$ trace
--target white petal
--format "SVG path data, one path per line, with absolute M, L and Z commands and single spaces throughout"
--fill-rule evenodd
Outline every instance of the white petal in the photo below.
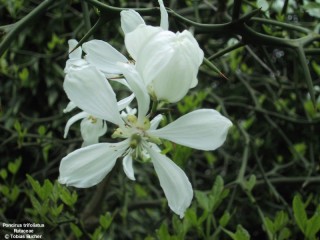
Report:
M 167 30 L 168 30 L 169 26 L 168 18 L 168 14 L 166 10 L 162 0 L 158 0 L 160 6 L 161 20 L 160 25 L 162 29 Z
M 144 43 L 143 48 L 140 49 L 135 59 L 136 61 L 136 69 L 141 75 L 147 86 L 161 71 L 165 71 L 169 67 L 175 67 L 169 65 L 170 60 L 173 58 L 175 53 L 174 48 L 174 44 L 176 36 L 173 32 L 167 31 L 159 31 L 154 34 L 150 36 L 148 41 Z
M 89 116 L 89 114 L 85 112 L 81 112 L 77 114 L 70 118 L 66 124 L 64 132 L 64 138 L 66 138 L 69 130 L 72 124 L 81 119 L 85 118 Z
M 172 211 L 173 211 L 177 214 L 183 219 L 185 211 L 190 205 L 193 197 L 193 192 L 191 184 L 183 170 L 179 167 L 170 159 L 164 155 L 151 148 L 147 148 L 153 163 L 154 167 L 159 179 L 162 188 L 168 201 L 168 204 Z
M 92 40 L 83 44 L 83 50 L 86 54 L 85 59 L 90 63 L 97 67 L 100 70 L 106 74 L 120 74 L 121 72 L 117 66 L 117 62 L 124 62 L 124 63 L 128 62 L 127 58 L 109 44 L 106 42 L 99 40 Z
M 69 59 L 81 59 L 82 57 L 82 49 L 80 45 L 78 48 L 74 49 L 78 43 L 78 41 L 74 39 L 70 39 L 69 41 L 68 39 L 69 51 Z
M 71 111 L 77 107 L 72 101 L 70 101 L 67 106 L 63 111 L 65 113 L 67 113 Z
M 119 111 L 123 110 L 125 108 L 131 103 L 135 96 L 136 95 L 132 94 L 131 95 L 123 99 L 118 102 L 118 107 Z
M 71 70 L 75 70 L 80 69 L 87 66 L 88 64 L 88 62 L 83 59 L 68 59 L 66 63 L 66 65 L 64 69 L 64 73 L 68 74 Z
M 219 147 L 223 144 L 226 138 L 229 129 L 232 125 L 231 121 L 223 116 L 218 112 L 214 110 L 210 109 L 200 109 L 189 113 L 179 118 L 173 122 L 164 127 L 160 129 L 154 130 L 149 130 L 148 134 L 161 138 L 169 140 L 182 145 L 201 150 L 214 150 Z
M 150 125 L 150 130 L 154 130 L 157 129 L 160 123 L 163 118 L 164 117 L 160 114 L 159 114 L 151 120 Z
M 130 154 L 127 154 L 123 159 L 123 167 L 124 171 L 128 178 L 134 181 L 135 181 L 133 166 L 132 158 Z
M 69 154 L 65 157 L 61 161 L 59 170 L 60 174 L 58 181 L 63 184 L 80 188 L 85 188 L 93 186 L 101 182 L 104 177 L 111 171 L 115 164 L 117 159 L 121 156 L 128 147 L 128 143 L 129 139 L 119 143 L 101 143 L 88 146 L 77 150 Z
M 150 99 L 147 89 L 142 80 L 139 74 L 134 68 L 132 65 L 128 64 L 121 64 L 123 73 L 126 78 L 128 83 L 136 98 L 138 103 L 138 121 L 139 123 L 143 123 L 145 117 L 148 111 L 149 111 Z
M 139 25 L 135 30 L 125 35 L 125 43 L 127 50 L 131 56 L 134 60 L 137 60 L 137 56 L 140 50 L 145 47 L 145 45 L 149 40 L 150 37 L 159 32 L 163 31 L 164 30 L 159 27 L 154 27 L 146 25 Z
M 145 22 L 138 12 L 135 11 L 131 9 L 127 10 L 125 10 L 121 11 L 120 16 L 121 14 L 121 27 L 124 33 L 126 34 L 133 31 L 134 30 L 141 24 L 145 25 Z
M 93 120 L 92 117 L 85 117 L 81 122 L 81 134 L 84 141 L 82 145 L 82 147 L 98 143 L 99 137 L 105 134 L 107 130 L 107 124 L 100 119 L 97 119 Z
M 176 102 L 182 99 L 186 95 L 192 84 L 195 75 L 198 68 L 195 68 L 190 59 L 184 57 L 184 54 L 180 52 L 176 52 L 176 54 L 171 58 L 166 67 L 162 69 L 155 78 L 151 84 L 156 95 L 158 100 L 166 100 L 172 103 Z
M 106 120 L 119 125 L 123 122 L 121 118 L 118 110 L 118 106 L 114 92 L 110 85 L 102 73 L 92 66 L 89 66 L 83 69 L 72 71 L 66 75 L 64 83 L 64 89 L 70 100 L 76 104 L 79 108 L 93 116 Z

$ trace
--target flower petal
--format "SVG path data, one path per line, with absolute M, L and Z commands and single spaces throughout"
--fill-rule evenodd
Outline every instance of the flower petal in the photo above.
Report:
M 145 25 L 145 22 L 138 12 L 134 11 L 136 10 L 128 9 L 130 10 L 125 10 L 121 11 L 120 16 L 121 14 L 121 27 L 124 33 L 126 34 L 133 31 L 134 30 L 141 24 Z
M 128 147 L 128 143 L 129 139 L 119 143 L 101 143 L 88 146 L 77 150 L 69 154 L 65 157 L 61 161 L 59 170 L 60 174 L 58 181 L 63 184 L 80 188 L 85 188 L 93 186 L 101 182 L 104 177 L 111 171 L 115 164 L 117 159 L 121 156 Z
M 64 83 L 64 89 L 70 100 L 76 104 L 79 108 L 93 116 L 101 119 L 106 120 L 118 125 L 123 123 L 119 113 L 118 106 L 114 92 L 110 85 L 102 73 L 92 66 L 87 67 L 80 70 L 72 71 L 66 75 Z
M 74 49 L 78 43 L 78 41 L 74 39 L 70 39 L 69 41 L 68 39 L 69 51 L 69 59 L 81 59 L 82 57 L 82 49 L 80 45 L 78 48 Z
M 71 111 L 77 107 L 72 101 L 70 101 L 67 106 L 63 111 L 65 113 L 67 113 Z
M 179 118 L 173 122 L 164 127 L 160 129 L 154 130 L 149 130 L 148 134 L 161 138 L 169 140 L 182 145 L 201 150 L 214 150 L 219 147 L 223 144 L 226 138 L 229 129 L 232 125 L 231 121 L 216 111 L 211 109 L 200 109 L 189 113 Z
M 81 122 L 81 134 L 84 141 L 82 145 L 82 147 L 98 143 L 99 139 L 99 137 L 105 134 L 107 130 L 107 124 L 100 119 L 95 119 L 92 117 L 85 117 Z
M 67 121 L 64 132 L 64 138 L 66 138 L 69 130 L 72 124 L 81 119 L 85 118 L 89 116 L 89 114 L 85 112 L 81 112 L 77 114 L 72 117 Z M 71 101 L 70 103 L 72 103 Z
M 127 58 L 109 44 L 106 42 L 99 40 L 92 40 L 83 44 L 83 50 L 86 54 L 85 58 L 87 61 L 95 66 L 104 73 L 107 74 L 120 74 L 119 68 L 117 64 L 117 62 L 124 62 L 124 63 L 128 62 Z
M 164 155 L 149 147 L 146 147 L 149 153 L 153 163 L 155 170 L 157 174 L 162 188 L 168 201 L 168 204 L 172 211 L 173 211 L 177 214 L 183 219 L 185 211 L 190 205 L 193 197 L 193 192 L 191 184 L 188 178 L 182 169 L 176 165 L 173 161 Z
M 132 93 L 131 95 L 123 99 L 118 102 L 118 107 L 119 111 L 120 111 L 127 107 L 128 105 L 129 107 L 129 105 L 135 97 L 134 93 L 133 95 Z
M 139 25 L 135 30 L 125 35 L 125 43 L 127 50 L 131 56 L 134 60 L 137 60 L 137 56 L 140 50 L 145 47 L 145 45 L 149 40 L 150 37 L 159 32 L 163 31 L 164 30 L 159 27 L 154 27 L 146 25 Z
M 160 7 L 161 19 L 160 26 L 162 29 L 167 30 L 169 29 L 168 14 L 165 7 L 163 2 L 162 0 L 158 0 Z
M 123 159 L 123 167 L 124 171 L 128 178 L 134 181 L 135 181 L 133 166 L 133 163 L 132 158 L 130 154 L 127 154 Z
M 157 115 L 157 116 L 153 118 L 150 122 L 150 130 L 156 130 L 158 127 L 160 123 L 163 118 L 164 117 L 160 114 Z
M 138 103 L 138 121 L 139 123 L 143 123 L 145 117 L 148 111 L 149 111 L 150 99 L 147 89 L 142 80 L 139 74 L 134 68 L 132 65 L 128 64 L 121 64 L 122 70 L 123 73 L 126 78 L 128 83 L 136 98 Z
M 176 36 L 173 32 L 167 31 L 162 30 L 155 33 L 149 37 L 148 41 L 144 43 L 143 48 L 139 49 L 139 52 L 137 52 L 135 60 L 136 60 L 136 69 L 141 75 L 147 86 L 161 71 L 165 71 L 169 68 L 174 68 L 176 67 L 169 64 L 170 60 L 174 57 L 175 53 L 174 48 L 174 43 Z

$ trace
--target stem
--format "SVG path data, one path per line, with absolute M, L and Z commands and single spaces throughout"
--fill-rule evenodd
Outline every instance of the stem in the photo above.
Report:
M 242 0 L 235 0 L 234 3 L 232 15 L 232 21 L 234 21 L 238 19 L 240 15 Z
M 3 40 L 0 45 L 0 55 L 1 57 L 6 50 L 7 50 L 14 40 L 17 35 L 22 31 L 34 20 L 46 11 L 46 10 L 51 4 L 55 2 L 55 0 L 45 0 L 28 14 L 20 20 L 14 24 L 14 26 L 10 30 Z
M 308 65 L 307 64 L 307 60 L 303 49 L 301 45 L 297 48 L 297 51 L 302 68 L 305 75 L 307 85 L 308 89 L 314 108 L 317 106 L 316 101 L 313 84 L 311 76 Z
M 208 58 L 206 59 L 209 60 L 213 60 L 224 55 L 225 54 L 230 52 L 234 50 L 244 46 L 246 44 L 241 43 L 243 42 L 239 42 L 222 50 L 212 55 Z
M 277 21 L 274 20 L 261 18 L 253 17 L 250 21 L 258 22 L 268 24 L 277 26 L 292 30 L 307 34 L 311 32 L 313 32 L 312 31 L 306 28 L 305 28 L 298 26 L 290 24 Z
M 83 0 L 81 0 L 81 6 L 83 11 L 84 23 L 85 28 L 87 32 L 91 29 L 92 25 L 91 27 L 90 16 L 90 15 L 88 7 L 88 3 Z

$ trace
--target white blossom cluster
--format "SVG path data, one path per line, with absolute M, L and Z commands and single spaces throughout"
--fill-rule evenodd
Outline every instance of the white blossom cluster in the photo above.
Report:
M 112 169 L 118 159 L 122 159 L 123 170 L 129 179 L 135 180 L 134 165 L 140 162 L 151 162 L 156 172 L 170 208 L 182 218 L 186 209 L 190 206 L 193 196 L 193 192 L 191 184 L 183 170 L 165 155 L 161 153 L 161 138 L 178 144 L 205 151 L 214 150 L 222 145 L 226 138 L 228 130 L 232 124 L 229 120 L 213 109 L 200 109 L 189 113 L 161 128 L 157 128 L 162 120 L 162 114 L 154 116 L 150 109 L 151 101 L 165 101 L 171 103 L 175 103 L 181 100 L 187 93 L 189 89 L 194 87 L 198 84 L 197 76 L 199 68 L 203 60 L 204 54 L 193 35 L 187 30 L 175 33 L 168 30 L 168 14 L 161 0 L 159 0 L 161 17 L 160 27 L 149 26 L 135 10 L 126 10 L 121 12 L 121 26 L 125 36 L 125 46 L 132 60 L 127 58 L 106 42 L 98 40 L 91 40 L 74 50 L 77 40 L 69 40 L 70 54 L 66 64 L 65 71 L 64 89 L 70 101 L 65 112 L 78 108 L 82 111 L 70 118 L 65 127 L 65 138 L 72 123 L 81 120 L 81 134 L 84 141 L 82 147 L 72 152 L 61 160 L 59 182 L 68 185 L 80 188 L 86 188 L 98 184 Z M 99 137 L 107 133 L 107 127 L 110 123 L 116 127 L 111 137 L 120 140 L 115 143 L 99 143 Z M 121 99 L 117 99 L 117 95 L 111 85 L 110 81 L 116 81 L 133 94 Z M 135 98 L 138 108 L 130 109 L 130 104 Z

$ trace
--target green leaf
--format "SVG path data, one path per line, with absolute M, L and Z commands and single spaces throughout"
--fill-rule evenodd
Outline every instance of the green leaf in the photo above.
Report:
M 69 190 L 65 187 L 61 185 L 60 184 L 59 195 L 61 200 L 67 205 L 71 207 L 76 203 L 77 199 L 77 193 L 75 191 L 71 194 Z
M 61 213 L 63 209 L 64 205 L 62 204 L 61 204 L 57 207 L 51 207 L 50 210 L 53 216 L 58 217 Z
M 9 197 L 12 202 L 15 202 L 20 194 L 20 190 L 18 186 L 17 185 L 13 185 L 15 186 L 11 189 L 10 197 Z
M 248 180 L 244 182 L 244 186 L 247 191 L 250 192 L 251 192 L 256 183 L 256 176 L 252 174 Z
M 47 131 L 45 126 L 44 125 L 40 125 L 38 128 L 38 132 L 40 136 L 44 136 L 46 132 Z
M 77 238 L 80 238 L 83 234 L 81 230 L 78 226 L 73 223 L 70 223 L 70 227 L 72 231 Z
M 8 175 L 7 170 L 3 168 L 0 170 L 0 176 L 3 180 L 7 180 L 6 179 Z
M 283 228 L 280 232 L 278 238 L 278 240 L 285 240 L 289 239 L 289 238 L 291 235 L 291 233 L 289 229 L 287 228 Z
M 111 224 L 113 219 L 110 213 L 108 211 L 105 215 L 101 215 L 99 219 L 100 225 L 104 228 L 102 229 L 107 230 Z
M 0 191 L 5 197 L 9 197 L 10 191 L 8 186 L 4 185 L 0 185 Z
M 27 174 L 26 176 L 28 180 L 31 185 L 33 190 L 37 193 L 40 198 L 41 198 L 42 194 L 42 189 L 38 181 L 33 179 L 32 176 L 31 176 Z
M 276 233 L 275 227 L 273 222 L 272 221 L 272 220 L 267 217 L 265 217 L 265 226 L 269 232 L 273 235 Z
M 286 213 L 283 211 L 278 211 L 274 221 L 275 230 L 276 232 L 283 228 L 288 222 L 289 221 L 287 213 Z
M 207 196 L 204 192 L 200 191 L 195 190 L 197 191 L 195 191 L 195 196 L 197 201 L 201 208 L 202 208 L 207 211 L 209 211 L 209 201 Z
M 237 226 L 237 231 L 236 231 L 234 240 L 248 240 L 250 239 L 250 235 L 246 229 L 245 229 L 240 225 Z
M 294 217 L 298 226 L 303 233 L 307 233 L 306 232 L 307 217 L 304 205 L 301 199 L 300 195 L 295 195 L 295 196 L 293 200 L 293 207 Z
M 318 209 L 311 218 L 307 221 L 306 232 L 306 237 L 310 239 L 314 239 L 316 235 L 320 230 L 320 209 Z
M 230 213 L 228 212 L 224 212 L 223 216 L 219 219 L 219 225 L 223 227 L 227 226 L 227 224 L 228 224 L 231 217 Z
M 22 162 L 22 158 L 20 156 L 19 158 L 14 161 L 16 162 L 9 162 L 8 167 L 9 172 L 13 174 L 14 176 L 17 173 L 20 167 Z
M 245 229 L 240 225 L 239 226 L 238 224 L 237 229 L 235 233 L 233 233 L 230 231 L 223 228 L 221 229 L 234 240 L 250 240 L 250 236 L 247 230 Z
M 156 233 L 159 239 L 164 240 L 166 240 L 171 239 L 170 234 L 169 234 L 167 225 L 164 223 L 163 222 L 158 230 L 156 230 Z

